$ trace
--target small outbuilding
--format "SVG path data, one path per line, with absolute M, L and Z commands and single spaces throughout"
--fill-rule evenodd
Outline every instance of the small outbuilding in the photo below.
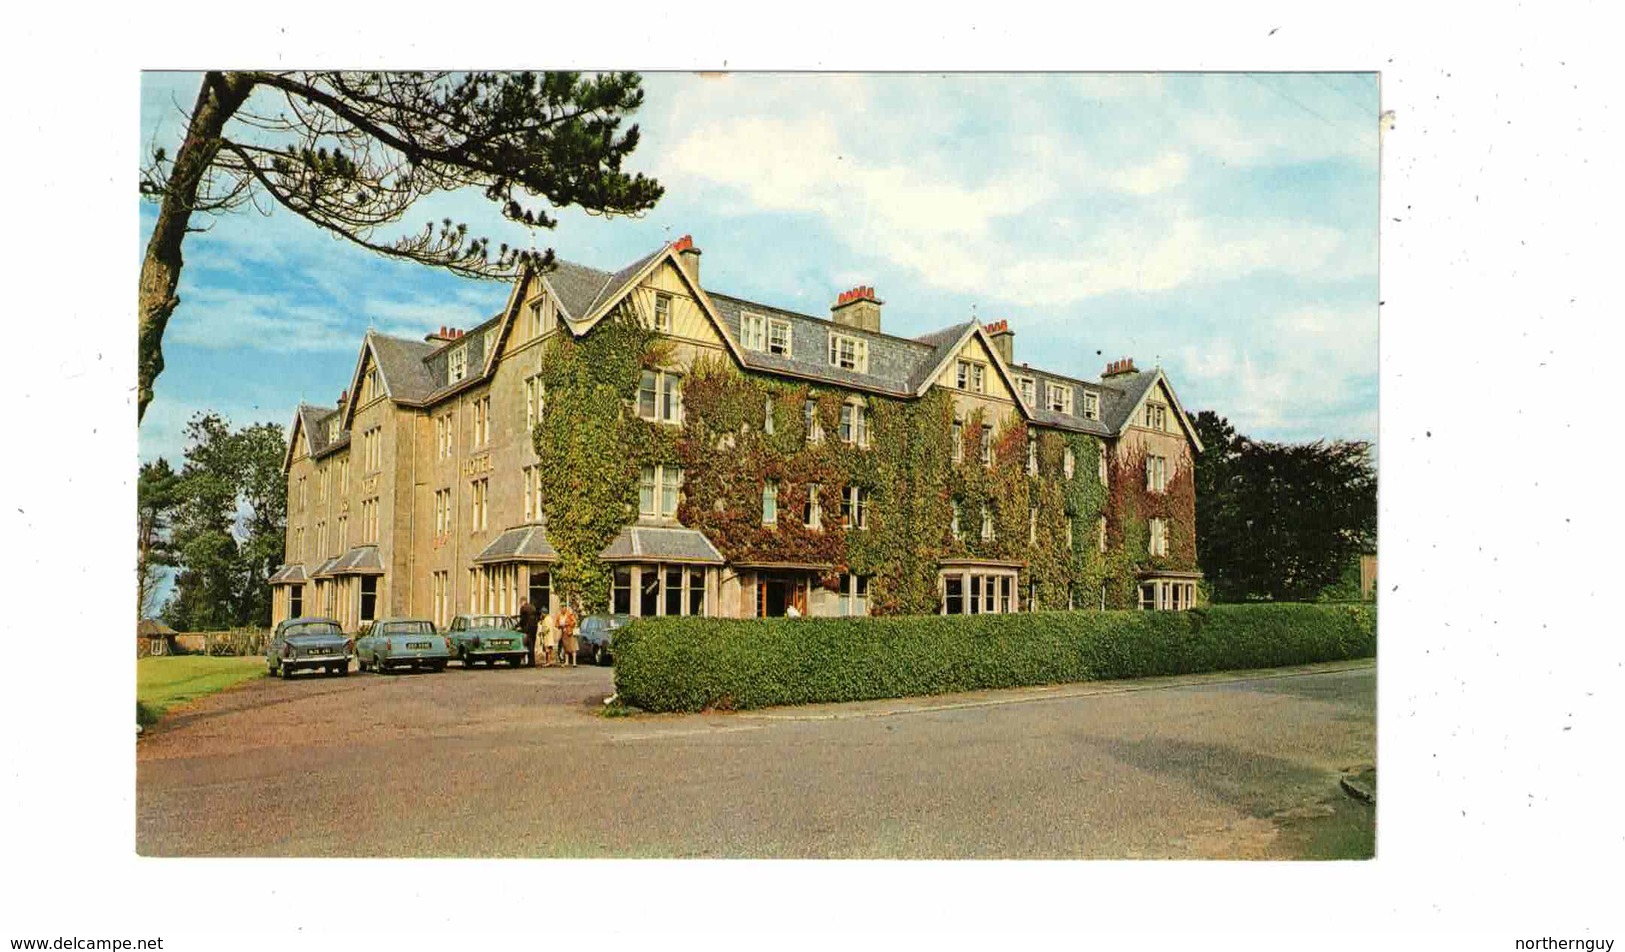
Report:
M 138 657 L 149 655 L 158 656 L 172 653 L 177 632 L 159 620 L 151 618 L 142 618 L 137 623 Z

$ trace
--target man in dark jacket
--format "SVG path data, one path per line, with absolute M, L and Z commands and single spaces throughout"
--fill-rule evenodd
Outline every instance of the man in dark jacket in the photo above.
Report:
M 527 599 L 520 603 L 518 616 L 519 620 L 519 627 L 523 636 L 523 643 L 527 653 L 529 666 L 534 666 L 535 660 L 536 637 L 538 629 L 539 615 L 537 610 Z

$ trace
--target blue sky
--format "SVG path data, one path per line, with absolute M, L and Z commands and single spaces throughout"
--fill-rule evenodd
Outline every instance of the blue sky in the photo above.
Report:
M 533 234 L 505 223 L 478 193 L 440 196 L 416 209 L 403 230 L 447 215 L 498 241 L 552 247 L 564 258 L 611 270 L 686 232 L 702 250 L 705 287 L 821 315 L 843 288 L 870 283 L 885 302 L 885 330 L 910 337 L 967 317 L 1010 320 L 1018 361 L 1094 378 L 1108 359 L 1124 356 L 1167 370 L 1187 410 L 1215 409 L 1250 436 L 1283 440 L 1377 437 L 1378 88 L 1374 74 L 733 74 L 647 73 L 642 143 L 631 164 L 667 185 L 662 203 L 641 219 L 606 219 L 566 210 L 557 229 Z M 287 215 L 243 209 L 187 238 L 181 297 L 165 341 L 167 366 L 141 432 L 141 458 L 181 455 L 184 422 L 198 409 L 217 409 L 237 424 L 265 420 L 287 424 L 298 401 L 333 402 L 347 385 L 366 328 L 417 337 L 440 325 L 469 326 L 500 309 L 508 288 L 378 258 Z M 147 73 L 142 82 L 141 141 L 174 151 L 198 83 L 197 74 Z M 144 247 L 155 209 L 143 204 L 137 255 Z

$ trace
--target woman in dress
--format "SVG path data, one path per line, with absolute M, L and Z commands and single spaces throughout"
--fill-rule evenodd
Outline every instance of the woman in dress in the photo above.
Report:
M 559 621 L 561 612 L 553 611 L 546 616 L 543 625 L 544 666 L 553 666 L 559 645 L 560 629 Z

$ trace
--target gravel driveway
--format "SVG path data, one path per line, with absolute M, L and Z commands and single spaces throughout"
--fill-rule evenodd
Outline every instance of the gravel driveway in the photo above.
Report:
M 1282 676 L 1130 682 L 734 714 L 604 718 L 600 701 L 613 690 L 610 668 L 450 670 L 443 673 L 260 680 L 175 713 L 138 744 L 137 849 L 143 855 L 847 857 L 1195 857 L 1282 858 L 1302 855 L 1314 824 L 1327 817 L 1370 827 L 1337 788 L 1341 770 L 1374 761 L 1375 668 L 1358 664 Z

